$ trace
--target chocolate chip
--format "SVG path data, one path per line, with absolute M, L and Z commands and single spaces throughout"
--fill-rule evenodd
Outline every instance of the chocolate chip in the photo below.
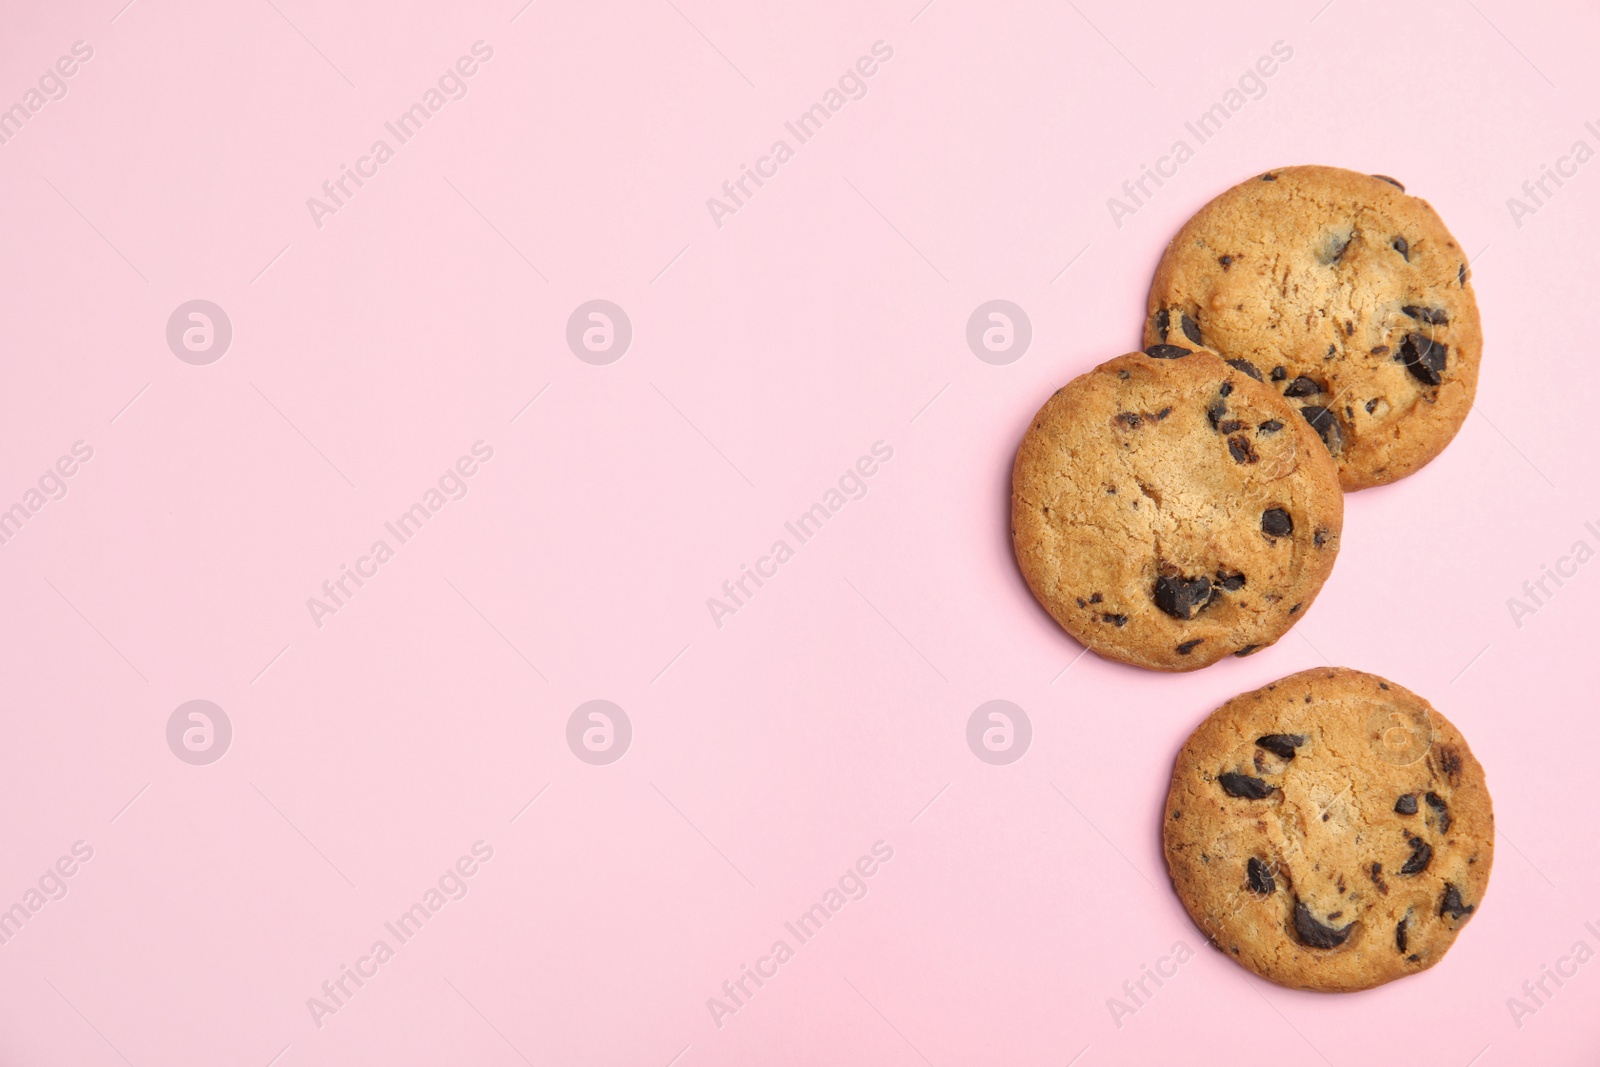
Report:
M 1242 573 L 1228 574 L 1218 571 L 1216 584 L 1228 591 L 1235 591 L 1246 586 L 1246 577 Z
M 1475 906 L 1464 904 L 1459 890 L 1456 886 L 1447 884 L 1441 900 L 1439 912 L 1440 918 L 1448 915 L 1452 918 L 1459 919 L 1471 914 L 1475 910 Z
M 1164 407 L 1157 412 L 1155 417 L 1157 421 L 1163 421 L 1171 412 L 1172 409 L 1170 406 Z
M 1294 925 L 1297 936 L 1301 943 L 1313 948 L 1330 949 L 1342 945 L 1348 938 L 1355 924 L 1337 928 L 1322 923 L 1315 919 L 1303 903 L 1296 901 L 1294 913 Z
M 1405 260 L 1409 263 L 1409 244 L 1403 236 L 1396 236 L 1392 242 L 1393 249 L 1402 255 Z
M 1281 508 L 1269 508 L 1262 513 L 1261 522 L 1261 528 L 1263 533 L 1273 538 L 1290 536 L 1293 531 L 1293 525 L 1292 518 L 1286 510 Z
M 1249 644 L 1235 651 L 1233 655 L 1237 657 L 1245 657 L 1257 650 L 1261 646 L 1254 644 Z
M 1385 345 L 1380 345 L 1370 349 L 1370 354 L 1376 356 L 1382 356 L 1388 354 L 1390 350 L 1389 346 Z
M 1389 176 L 1375 173 L 1372 177 L 1388 183 L 1396 187 L 1404 192 L 1405 188 L 1402 183 Z
M 1416 797 L 1411 794 L 1406 794 L 1399 797 L 1396 802 L 1393 809 L 1396 813 L 1404 815 L 1412 815 L 1416 814 L 1418 807 Z
M 1204 639 L 1195 639 L 1181 643 L 1175 647 L 1175 651 L 1180 655 L 1189 655 L 1196 647 L 1202 643 Z
M 1322 392 L 1321 386 L 1314 380 L 1304 376 L 1298 376 L 1286 386 L 1283 393 L 1284 397 L 1298 398 L 1312 395 Z
M 1336 455 L 1342 446 L 1342 434 L 1335 415 L 1329 408 L 1316 405 L 1301 406 L 1300 413 L 1318 434 L 1331 453 Z
M 1225 401 L 1219 398 L 1212 401 L 1207 410 L 1207 417 L 1213 429 L 1217 429 L 1227 410 Z
M 1115 417 L 1115 421 L 1119 422 L 1129 428 L 1138 428 L 1141 424 L 1141 419 L 1138 414 L 1126 412 L 1120 412 Z
M 1295 757 L 1296 749 L 1306 741 L 1306 736 L 1295 734 L 1269 734 L 1257 738 L 1256 744 L 1261 747 L 1285 760 L 1291 760 Z
M 1313 541 L 1315 547 L 1322 548 L 1326 542 L 1328 537 L 1326 528 L 1319 528 L 1314 531 Z
M 1435 754 L 1438 755 L 1440 768 L 1453 784 L 1462 769 L 1462 762 L 1459 753 L 1453 746 L 1441 745 L 1435 749 Z
M 1276 181 L 1276 175 L 1271 173 L 1261 175 L 1259 180 L 1264 181 Z
M 1371 864 L 1369 871 L 1369 876 L 1376 887 L 1382 894 L 1387 895 L 1388 891 L 1388 887 L 1382 875 L 1382 864 L 1375 862 Z
M 1448 316 L 1445 310 L 1411 305 L 1407 305 L 1402 307 L 1403 312 L 1410 317 L 1432 325 L 1442 325 L 1448 323 Z
M 1185 312 L 1181 315 L 1180 324 L 1183 332 L 1188 339 L 1197 345 L 1201 343 L 1201 333 L 1197 323 Z
M 1282 429 L 1283 423 L 1274 419 L 1270 419 L 1258 426 L 1258 433 L 1263 434 L 1270 434 Z
M 1464 289 L 1465 283 L 1466 264 L 1461 264 L 1458 269 L 1458 284 Z
M 1396 358 L 1403 361 L 1412 375 L 1426 384 L 1437 386 L 1442 382 L 1441 374 L 1446 365 L 1448 346 L 1416 333 L 1408 333 L 1402 343 Z
M 1228 438 L 1229 451 L 1236 463 L 1254 463 L 1258 461 L 1259 457 L 1253 448 L 1248 438 L 1242 435 L 1237 435 Z
M 1442 835 L 1448 833 L 1452 822 L 1447 803 L 1436 794 L 1430 791 L 1424 797 L 1428 805 L 1435 813 L 1439 831 Z
M 1154 316 L 1153 323 L 1158 334 L 1162 341 L 1166 340 L 1169 331 L 1170 321 L 1170 313 L 1168 309 L 1162 308 Z
M 1219 262 L 1224 272 L 1228 271 L 1233 261 L 1233 257 L 1229 255 L 1224 255 L 1219 257 Z
M 1414 875 L 1425 871 L 1430 864 L 1433 851 L 1431 845 L 1419 837 L 1410 837 L 1409 842 L 1413 852 L 1399 870 L 1400 875 Z
M 1330 344 L 1325 354 L 1325 359 L 1330 359 L 1334 357 L 1336 353 L 1336 345 Z
M 1103 602 L 1103 594 L 1096 592 L 1090 596 L 1089 601 L 1091 604 Z
M 1287 370 L 1285 366 L 1280 365 L 1273 368 L 1270 375 L 1272 381 L 1283 381 L 1287 376 Z
M 1323 261 L 1330 265 L 1339 262 L 1353 240 L 1353 235 L 1339 235 L 1335 234 L 1328 237 L 1325 242 L 1322 253 Z
M 1227 434 L 1231 434 L 1243 429 L 1244 424 L 1241 420 L 1226 420 L 1218 424 L 1217 428 L 1220 433 Z
M 1087 606 L 1086 601 L 1081 596 L 1076 599 L 1077 606 L 1080 608 L 1084 608 Z
M 1172 344 L 1156 344 L 1144 349 L 1146 355 L 1158 359 L 1175 359 L 1184 357 L 1191 353 L 1190 349 Z
M 1189 579 L 1177 576 L 1160 576 L 1155 583 L 1153 593 L 1155 603 L 1162 611 L 1175 618 L 1188 620 L 1209 602 L 1211 595 L 1211 582 L 1206 576 Z
M 1234 772 L 1227 772 L 1219 775 L 1217 780 L 1228 795 L 1233 797 L 1256 800 L 1263 799 L 1271 795 L 1274 788 L 1260 779 Z
M 1408 943 L 1407 932 L 1408 919 L 1402 918 L 1397 924 L 1395 934 L 1395 943 L 1398 951 L 1402 954 L 1406 952 Z
M 1112 623 L 1120 628 L 1125 625 L 1128 620 L 1128 616 L 1120 614 L 1105 613 L 1101 616 L 1104 621 Z
M 1289 614 L 1292 615 L 1298 612 L 1302 605 L 1299 603 L 1297 603 L 1289 609 Z M 1309 697 L 1308 700 L 1309 703 Z
M 1262 376 L 1259 370 L 1250 362 L 1244 359 L 1230 359 L 1225 361 L 1231 366 L 1258 381 L 1263 381 Z
M 1375 398 L 1366 402 L 1364 406 L 1365 409 L 1368 414 L 1373 414 L 1379 402 L 1379 400 Z
M 1271 871 L 1267 865 L 1255 857 L 1250 857 L 1247 863 L 1247 880 L 1250 890 L 1258 894 L 1267 895 L 1275 891 L 1275 880 Z

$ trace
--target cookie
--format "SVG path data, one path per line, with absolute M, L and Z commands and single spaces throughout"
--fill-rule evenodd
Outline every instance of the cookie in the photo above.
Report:
M 1310 426 L 1269 386 L 1207 351 L 1162 344 L 1106 362 L 1057 391 L 1034 417 L 1017 452 L 1013 471 L 1012 532 L 1019 568 L 1038 601 L 1074 638 L 1103 656 L 1152 669 L 1183 671 L 1204 667 L 1229 654 L 1246 655 L 1275 641 L 1307 611 L 1333 565 L 1340 542 L 1343 503 L 1333 462 Z
M 1271 385 L 1318 431 L 1338 465 L 1342 486 L 1350 491 L 1388 483 L 1413 473 L 1440 453 L 1464 423 L 1474 401 L 1482 344 L 1481 327 L 1465 255 L 1431 206 L 1392 180 L 1319 165 L 1269 171 L 1226 191 L 1201 209 L 1170 242 L 1153 278 L 1144 341 L 1208 346 Z
M 1348 991 L 1369 988 L 1431 967 L 1441 959 L 1483 900 L 1493 860 L 1494 822 L 1484 772 L 1458 731 L 1425 700 L 1392 682 L 1354 670 L 1322 668 L 1296 674 L 1228 701 L 1197 727 L 1177 757 L 1163 819 L 1165 856 L 1175 890 L 1195 923 L 1216 947 L 1258 975 L 1284 986 L 1319 991 Z

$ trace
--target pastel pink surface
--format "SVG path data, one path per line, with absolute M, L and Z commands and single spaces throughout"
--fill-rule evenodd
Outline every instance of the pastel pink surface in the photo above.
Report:
M 1600 533 L 1589 355 L 1600 162 L 1587 162 L 1534 203 L 1522 189 L 1582 141 L 1598 149 L 1593 8 L 1484 0 L 1444 9 L 1354 0 L 1218 5 L 824 3 L 781 7 L 710 2 L 412 4 L 113 0 L 8 7 L 0 51 L 0 107 L 19 100 L 77 40 L 94 53 L 0 148 L 7 239 L 0 254 L 0 509 L 16 503 L 80 440 L 94 455 L 0 547 L 6 739 L 0 754 L 0 909 L 19 901 L 80 840 L 94 853 L 0 945 L 0 1063 L 351 1064 L 1238 1063 L 1245 1048 L 1291 1063 L 1593 1063 L 1600 962 L 1543 979 L 1581 941 L 1598 950 L 1593 615 Z M 1272 166 L 1310 161 L 1391 174 L 1434 203 L 1470 254 L 1487 336 L 1478 410 L 1443 456 L 1410 480 L 1348 498 L 1342 559 L 1309 616 L 1274 648 L 1188 676 L 1157 676 L 1085 656 L 1032 601 L 1012 562 L 1005 516 L 1012 451 L 1027 419 L 1055 386 L 1137 342 L 1148 277 L 1169 235 L 1227 185 Z M 1428 697 L 1463 730 L 1487 770 L 1502 831 L 1491 893 L 1446 960 L 1428 973 L 1359 995 L 1297 994 L 1260 982 L 1205 946 L 1166 884 L 1157 827 L 1173 753 L 1198 720 L 1231 695 L 1328 661 L 1385 675 Z M 480 440 L 494 456 L 336 612 L 314 621 L 307 605 Z M 1023 759 L 992 767 L 967 748 L 967 717 L 996 697 L 1025 708 L 1034 732 Z M 595 697 L 625 708 L 634 736 L 620 761 L 592 767 L 567 747 L 568 716 Z M 197 297 L 226 310 L 234 340 L 219 362 L 194 367 L 167 348 L 168 316 Z M 989 366 L 967 348 L 968 315 L 996 297 L 1025 309 L 1034 339 L 1019 361 Z M 168 717 L 189 699 L 214 700 L 234 727 L 222 760 L 192 767 L 167 747 Z M 634 338 L 620 361 L 595 367 L 567 348 L 568 316 L 594 298 L 625 308 Z M 384 130 L 481 40 L 494 53 L 403 146 Z M 785 530 L 880 440 L 893 454 L 805 545 Z M 385 930 L 481 840 L 494 853 L 404 945 Z M 804 145 L 787 128 L 881 40 L 892 54 Z M 786 931 L 878 842 L 893 853 L 811 939 Z M 1278 43 L 1292 51 L 1204 144 L 1188 128 Z M 396 153 L 318 225 L 306 203 L 382 138 Z M 706 603 L 785 538 L 796 551 L 735 613 L 715 621 Z M 1182 138 L 1193 155 L 1116 221 L 1106 203 Z M 395 954 L 319 1020 L 307 1005 L 382 938 Z M 720 219 L 706 205 L 782 139 L 794 154 Z M 782 938 L 794 955 L 737 1003 L 723 990 Z M 1124 991 L 1181 942 L 1195 954 L 1147 998 Z

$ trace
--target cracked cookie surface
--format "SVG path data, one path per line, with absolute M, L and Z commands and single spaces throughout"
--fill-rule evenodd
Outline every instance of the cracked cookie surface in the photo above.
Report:
M 1344 489 L 1354 490 L 1395 481 L 1422 467 L 1446 447 L 1471 411 L 1483 338 L 1465 254 L 1431 206 L 1390 179 L 1329 167 L 1285 167 L 1252 178 L 1219 195 L 1190 219 L 1168 245 L 1151 284 L 1145 328 L 1145 344 L 1205 345 L 1229 359 L 1245 361 L 1316 429 L 1336 459 Z
M 1107 361 L 1058 390 L 1035 415 L 1017 452 L 1013 473 L 1012 532 L 1018 565 L 1035 597 L 1073 637 L 1103 656 L 1151 669 L 1181 671 L 1202 668 L 1229 654 L 1246 655 L 1277 640 L 1305 614 L 1334 564 L 1340 541 L 1343 503 L 1333 462 L 1313 430 L 1273 389 L 1213 353 L 1172 343 Z
M 1344 668 L 1319 668 L 1294 675 L 1228 701 L 1197 728 L 1177 756 L 1163 819 L 1164 850 L 1174 889 L 1195 923 L 1217 948 L 1260 976 L 1292 988 L 1342 992 L 1368 988 L 1429 968 L 1442 958 L 1483 900 L 1493 862 L 1494 819 L 1483 771 L 1459 732 L 1425 700 L 1391 681 Z

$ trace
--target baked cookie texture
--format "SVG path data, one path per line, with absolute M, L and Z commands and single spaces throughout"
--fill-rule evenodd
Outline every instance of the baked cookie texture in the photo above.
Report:
M 1258 975 L 1285 986 L 1320 991 L 1359 991 L 1429 968 L 1440 960 L 1484 899 L 1493 860 L 1495 824 L 1483 770 L 1459 732 L 1423 698 L 1376 676 L 1338 667 L 1305 671 L 1228 701 L 1197 728 L 1177 756 L 1163 821 L 1166 862 L 1177 894 L 1197 926 L 1218 948 Z
M 1465 255 L 1432 207 L 1392 179 L 1323 166 L 1298 166 L 1267 172 L 1224 192 L 1199 211 L 1169 243 L 1152 281 L 1145 330 L 1146 343 L 1204 344 L 1229 359 L 1246 361 L 1316 428 L 1335 458 L 1344 489 L 1356 490 L 1391 482 L 1411 474 L 1439 454 L 1459 430 L 1473 404 L 1482 346 L 1481 326 Z
M 1105 362 L 1057 391 L 1033 417 L 1014 462 L 1011 525 L 1018 566 L 1037 600 L 1074 638 L 1103 656 L 1151 669 L 1183 671 L 1204 667 L 1229 654 L 1245 655 L 1276 640 L 1308 610 L 1334 563 L 1340 543 L 1343 503 L 1334 463 L 1313 430 L 1272 387 L 1205 351 L 1166 343 Z

